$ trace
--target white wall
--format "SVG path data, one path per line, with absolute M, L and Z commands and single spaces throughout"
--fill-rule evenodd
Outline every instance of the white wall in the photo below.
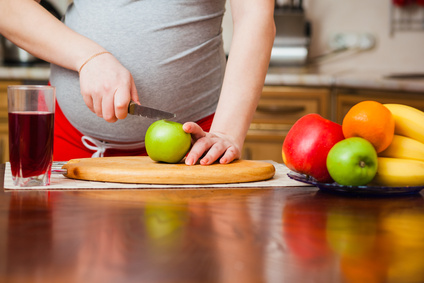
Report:
M 315 56 L 326 53 L 330 50 L 328 44 L 331 35 L 338 32 L 369 32 L 375 35 L 378 43 L 374 49 L 358 54 L 350 55 L 350 53 L 328 59 L 321 64 L 321 69 L 372 70 L 380 70 L 394 72 L 424 71 L 424 31 L 406 32 L 400 32 L 390 35 L 390 0 L 304 0 L 307 17 L 312 22 L 312 39 L 310 49 L 310 55 Z M 224 22 L 224 34 L 225 48 L 229 48 L 229 40 L 231 39 L 232 25 L 228 8 Z M 424 6 L 419 12 L 424 16 Z
M 232 21 L 230 4 L 230 0 L 227 0 L 226 5 L 226 10 L 223 21 L 223 32 L 224 48 L 227 53 L 229 52 L 233 29 Z
M 390 35 L 390 0 L 303 0 L 307 16 L 312 24 L 312 37 L 310 49 L 310 56 L 315 56 L 326 53 L 330 50 L 328 44 L 331 35 L 338 32 L 369 32 L 375 35 L 377 39 L 377 46 L 372 50 L 353 55 L 345 54 L 325 60 L 320 66 L 323 70 L 327 69 L 382 70 L 393 72 L 424 71 L 424 30 L 420 32 L 400 32 Z M 227 0 L 226 11 L 223 23 L 224 35 L 224 47 L 227 52 L 230 48 L 232 29 L 232 24 L 230 4 L 231 0 Z M 71 0 L 50 0 L 64 11 Z M 424 16 L 424 6 L 420 11 Z

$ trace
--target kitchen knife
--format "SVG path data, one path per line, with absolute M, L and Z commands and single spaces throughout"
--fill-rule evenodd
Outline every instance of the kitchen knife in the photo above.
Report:
M 176 114 L 156 109 L 145 106 L 139 105 L 132 101 L 131 101 L 128 107 L 128 113 L 132 115 L 136 115 L 152 119 L 168 119 L 176 117 Z

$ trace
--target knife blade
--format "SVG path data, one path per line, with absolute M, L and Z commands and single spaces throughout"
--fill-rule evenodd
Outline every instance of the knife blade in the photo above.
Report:
M 132 101 L 129 104 L 128 109 L 128 113 L 132 115 L 135 115 L 144 117 L 152 119 L 168 119 L 176 117 L 176 114 L 145 106 L 139 105 Z

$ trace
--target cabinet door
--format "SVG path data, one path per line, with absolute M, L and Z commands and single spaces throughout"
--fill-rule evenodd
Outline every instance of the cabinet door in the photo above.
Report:
M 242 159 L 265 160 L 273 160 L 282 164 L 282 146 L 284 139 L 292 125 L 300 118 L 305 115 L 311 113 L 317 113 L 329 119 L 330 113 L 330 90 L 321 88 L 307 88 L 272 86 L 265 86 L 251 125 L 247 134 L 242 154 Z
M 307 114 L 312 113 L 317 113 L 328 119 L 330 115 L 330 92 L 328 89 L 318 88 L 300 88 L 292 87 L 270 86 L 265 86 L 263 89 L 262 95 L 257 107 L 252 123 L 290 124 L 291 125 L 295 123 L 298 119 Z
M 261 160 L 272 160 L 283 164 L 282 155 L 282 148 L 283 142 L 291 126 L 283 124 L 281 125 L 256 125 L 260 127 L 254 128 L 255 124 L 249 130 L 248 135 L 245 142 L 242 154 L 242 159 Z
M 404 93 L 394 92 L 360 91 L 351 91 L 343 90 L 337 92 L 336 99 L 336 122 L 342 123 L 344 117 L 351 107 L 358 103 L 362 101 L 369 100 L 377 101 L 381 103 L 395 103 L 408 105 L 424 111 L 424 93 Z
M 0 81 L 0 162 L 3 163 L 9 161 L 8 146 L 9 142 L 8 137 L 8 119 L 7 96 L 7 86 L 11 85 L 15 85 L 22 84 L 22 81 L 10 80 L 6 80 L 4 81 Z

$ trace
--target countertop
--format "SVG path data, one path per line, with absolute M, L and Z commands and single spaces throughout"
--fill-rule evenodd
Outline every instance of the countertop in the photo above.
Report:
M 241 282 L 245 283 L 314 282 L 318 283 L 363 282 L 424 282 L 423 266 L 424 262 L 424 194 L 390 197 L 351 197 L 322 192 L 315 187 L 303 187 L 186 189 L 132 190 L 127 189 L 56 191 L 6 191 L 0 188 L 0 282 L 7 282 L 208 282 Z M 4 172 L 4 165 L 0 170 L 0 177 Z
M 347 70 L 321 71 L 313 69 L 270 67 L 265 82 L 266 85 L 279 85 L 296 86 L 319 87 L 357 88 L 362 89 L 384 90 L 393 91 L 420 92 L 424 92 L 424 72 L 405 72 L 399 73 L 388 70 Z M 404 77 L 406 75 L 412 75 L 412 78 Z M 390 78 L 394 75 L 399 78 Z
M 0 65 L 0 80 L 33 80 L 48 81 L 50 74 L 50 65 L 47 63 L 40 63 L 30 66 L 10 66 Z
M 343 70 L 325 71 L 325 72 L 310 68 L 297 68 L 275 67 L 270 67 L 265 80 L 265 85 L 303 86 L 308 87 L 329 87 L 370 89 L 394 91 L 419 92 L 424 92 L 424 72 L 408 72 L 414 75 L 423 75 L 413 78 L 389 78 L 389 76 L 398 73 L 387 70 Z M 0 80 L 48 80 L 50 73 L 49 64 L 44 63 L 33 66 L 4 66 L 0 65 Z M 409 74 L 404 72 L 400 75 Z

